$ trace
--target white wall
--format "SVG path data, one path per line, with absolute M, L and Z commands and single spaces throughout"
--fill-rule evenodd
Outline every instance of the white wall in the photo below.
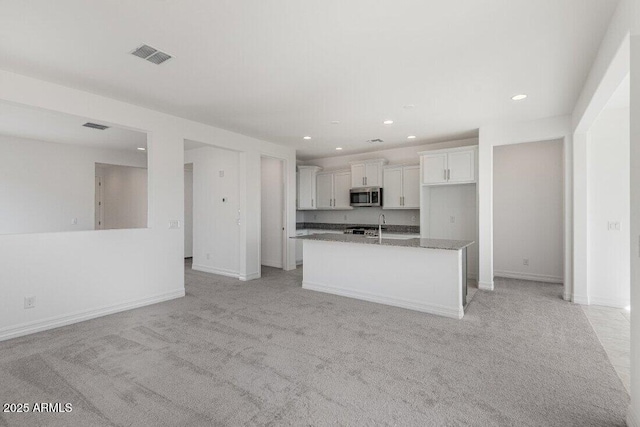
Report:
M 235 151 L 211 147 L 185 151 L 185 161 L 193 164 L 193 269 L 236 277 L 240 276 L 240 227 L 239 220 L 240 199 L 239 176 L 239 153 Z
M 79 116 L 103 123 L 148 132 L 149 205 L 148 229 L 88 231 L 67 233 L 0 235 L 0 340 L 109 313 L 184 295 L 184 238 L 182 229 L 169 229 L 169 220 L 184 221 L 184 139 L 240 151 L 240 210 L 240 273 L 246 275 L 259 270 L 260 219 L 259 214 L 260 185 L 259 164 L 261 154 L 287 159 L 287 233 L 295 236 L 295 184 L 295 151 L 289 148 L 108 98 L 0 70 L 0 100 Z M 295 269 L 295 241 L 289 242 L 288 269 Z M 35 294 L 36 308 L 25 310 L 23 298 Z M 24 268 L 25 259 L 37 261 Z
M 185 197 L 184 230 L 184 258 L 193 257 L 193 168 L 190 164 L 188 170 L 185 166 Z
M 476 242 L 467 249 L 467 259 L 468 277 L 478 278 L 478 242 L 477 207 L 476 199 L 477 195 L 477 189 L 475 184 L 467 184 L 463 185 L 421 186 L 421 206 L 428 206 L 428 211 L 426 217 L 428 221 L 424 230 L 421 228 L 421 234 L 430 238 L 439 239 L 470 240 Z
M 283 268 L 283 257 L 282 244 L 283 234 L 282 230 L 283 222 L 283 205 L 284 201 L 283 186 L 283 170 L 281 160 L 265 157 L 261 158 L 261 264 L 268 266 L 279 268 Z
M 136 152 L 98 149 L 68 144 L 60 144 L 6 136 L 0 136 L 0 215 L 0 234 L 38 233 L 72 231 L 94 230 L 95 162 L 101 162 L 135 166 L 146 166 L 146 155 Z M 143 201 L 145 208 L 144 221 L 146 225 L 146 210 L 147 200 L 146 195 Z M 77 219 L 77 225 L 72 224 L 72 219 Z
M 101 178 L 102 229 L 146 228 L 147 224 L 147 202 L 148 198 L 147 189 L 148 174 L 146 168 L 103 164 L 96 164 L 95 176 Z
M 625 307 L 629 304 L 630 284 L 630 167 L 628 160 L 630 153 L 630 108 L 617 108 L 603 110 L 590 129 L 587 155 L 588 167 L 587 171 L 588 181 L 588 250 L 589 300 L 590 304 Z M 620 222 L 620 230 L 608 230 L 609 222 Z
M 493 173 L 494 187 L 494 272 L 496 276 L 562 283 L 563 279 L 563 152 L 562 141 L 546 141 L 496 147 L 494 151 L 494 169 Z M 523 264 L 524 258 L 528 259 L 529 266 Z

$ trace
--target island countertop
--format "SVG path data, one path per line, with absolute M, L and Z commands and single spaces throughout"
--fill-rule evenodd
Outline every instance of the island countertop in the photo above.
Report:
M 421 238 L 401 239 L 394 239 L 384 238 L 383 232 L 382 246 L 389 246 L 433 249 L 452 250 L 461 250 L 475 243 L 474 241 L 462 240 L 434 239 Z M 291 237 L 292 239 L 309 240 L 346 243 L 353 243 L 375 245 L 380 245 L 378 237 L 373 238 L 360 235 L 346 234 L 316 234 L 312 235 Z

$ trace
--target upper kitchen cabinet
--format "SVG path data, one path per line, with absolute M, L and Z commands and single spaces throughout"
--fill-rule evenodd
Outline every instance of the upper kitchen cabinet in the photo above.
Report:
M 388 162 L 383 159 L 376 159 L 374 160 L 370 160 L 354 162 L 351 163 L 351 188 L 368 187 L 381 187 L 383 180 L 382 174 L 384 165 Z
M 399 166 L 385 167 L 383 171 L 383 209 L 419 209 L 420 205 L 420 166 L 415 165 L 409 166 Z
M 476 183 L 476 170 L 477 146 L 472 147 L 463 147 L 452 149 L 427 151 L 419 153 L 421 160 L 421 184 L 426 185 L 461 184 L 472 183 Z
M 317 209 L 329 210 L 336 209 L 352 209 L 349 198 L 351 182 L 351 171 L 337 171 L 335 172 L 326 172 L 318 173 L 316 178 L 317 198 Z
M 312 210 L 317 208 L 316 203 L 316 180 L 317 174 L 323 169 L 317 166 L 298 166 L 297 187 L 297 204 L 299 210 Z

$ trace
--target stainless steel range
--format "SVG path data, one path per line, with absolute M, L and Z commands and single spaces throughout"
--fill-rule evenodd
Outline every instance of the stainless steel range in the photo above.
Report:
M 350 234 L 363 235 L 367 237 L 378 237 L 378 228 L 376 227 L 349 227 L 344 230 L 344 234 Z

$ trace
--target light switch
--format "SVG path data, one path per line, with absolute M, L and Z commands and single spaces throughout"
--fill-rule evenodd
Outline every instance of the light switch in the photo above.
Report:
M 179 229 L 180 227 L 180 221 L 178 220 L 170 220 L 169 223 L 169 228 L 172 229 Z

